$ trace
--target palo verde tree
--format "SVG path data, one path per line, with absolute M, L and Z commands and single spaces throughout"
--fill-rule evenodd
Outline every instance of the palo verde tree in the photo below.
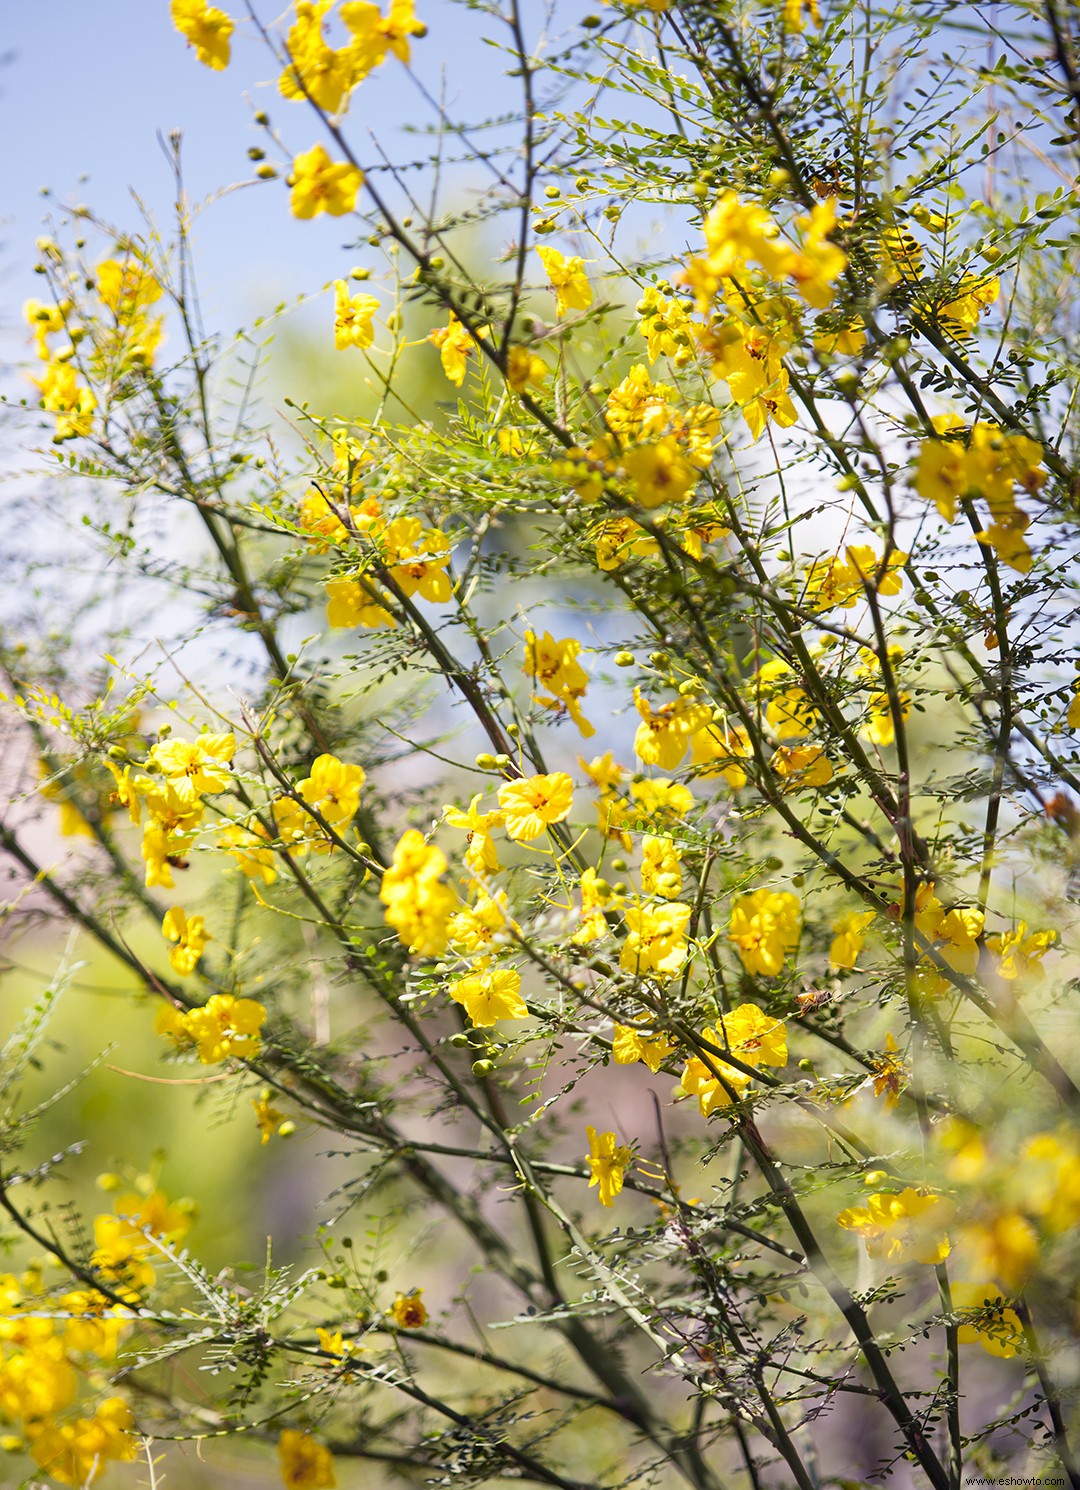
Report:
M 1002 1472 L 1080 1486 L 1076 1401 L 1080 1115 L 1075 901 L 1080 852 L 1080 696 L 1076 618 L 1080 37 L 1065 5 L 625 0 L 583 17 L 510 0 L 474 5 L 488 43 L 471 76 L 500 68 L 517 106 L 490 120 L 441 105 L 411 68 L 458 24 L 452 3 L 297 0 L 284 17 L 171 0 L 178 44 L 225 77 L 235 30 L 259 39 L 281 96 L 256 115 L 255 179 L 297 218 L 337 217 L 357 269 L 327 265 L 324 355 L 363 370 L 365 407 L 312 408 L 302 385 L 269 410 L 254 397 L 267 336 L 204 334 L 178 139 L 175 223 L 109 227 L 83 208 L 39 242 L 42 295 L 26 308 L 35 363 L 26 439 L 85 534 L 53 604 L 98 582 L 118 604 L 57 629 L 44 580 L 1 649 L 6 798 L 0 829 L 10 946 L 56 922 L 75 942 L 3 1054 L 0 1197 L 9 1260 L 0 1330 L 0 1418 L 26 1484 L 156 1483 L 162 1456 L 180 1486 L 191 1441 L 226 1484 L 225 1438 L 266 1483 L 493 1485 L 507 1478 L 576 1490 L 894 1485 L 952 1490 Z M 296 1266 L 208 1268 L 184 1242 L 192 1217 L 134 1149 L 96 1216 L 67 1203 L 75 1142 L 39 1144 L 45 1037 L 74 956 L 127 992 L 157 1032 L 161 1081 L 190 1082 L 193 1133 L 211 1100 L 247 1114 L 252 1166 L 304 1145 L 326 1204 L 293 1220 L 309 1251 Z M 403 160 L 368 132 L 364 79 L 392 69 L 428 114 Z

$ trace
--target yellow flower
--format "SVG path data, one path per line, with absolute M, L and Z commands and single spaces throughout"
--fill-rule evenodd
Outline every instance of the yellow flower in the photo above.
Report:
M 625 916 L 627 935 L 620 954 L 620 966 L 623 970 L 640 976 L 650 974 L 661 979 L 668 979 L 680 971 L 686 958 L 687 950 L 685 934 L 691 915 L 691 906 L 681 902 L 669 902 L 654 906 L 643 904 L 627 909 Z
M 473 336 L 459 321 L 451 310 L 446 327 L 436 329 L 430 332 L 427 339 L 439 349 L 442 368 L 446 376 L 455 386 L 460 387 L 464 380 L 467 364 L 467 359 L 474 349 L 475 344 Z
M 346 577 L 326 581 L 327 605 L 327 622 L 333 629 L 360 626 L 371 629 L 383 626 L 396 627 L 397 620 L 379 601 L 370 580 L 351 579 Z
M 726 1106 L 746 1092 L 752 1079 L 750 1075 L 725 1061 L 722 1052 L 726 1052 L 744 1065 L 752 1067 L 770 1066 L 783 1067 L 787 1062 L 786 1029 L 783 1022 L 767 1015 L 755 1005 L 746 1003 L 721 1016 L 715 1028 L 704 1028 L 701 1039 L 710 1047 L 708 1063 L 701 1055 L 691 1055 L 686 1062 L 679 1082 L 684 1092 L 697 1097 L 701 1114 L 707 1118 L 713 1111 Z
M 771 767 L 785 782 L 785 791 L 824 787 L 833 777 L 833 768 L 822 746 L 804 744 L 791 746 L 780 746 L 771 759 Z
M 1080 1142 L 1075 1132 L 1064 1128 L 1055 1133 L 1037 1133 L 1025 1146 L 1023 1152 L 1024 1201 L 1026 1209 L 1038 1217 L 1043 1227 L 1050 1232 L 1059 1234 L 1072 1230 L 1080 1220 Z
M 713 721 L 695 732 L 691 739 L 691 758 L 697 774 L 703 777 L 722 776 L 732 788 L 739 789 L 747 783 L 747 773 L 738 761 L 752 756 L 750 743 L 744 730 L 738 725 Z
M 861 316 L 856 315 L 849 320 L 845 320 L 834 330 L 819 329 L 815 333 L 813 343 L 815 350 L 820 357 L 847 356 L 856 356 L 865 348 L 867 339 L 865 323 Z
M 947 330 L 964 332 L 973 330 L 978 323 L 980 314 L 989 308 L 998 297 L 1000 287 L 997 277 L 964 274 L 954 296 L 936 307 L 928 306 L 920 307 L 921 314 L 935 315 Z
M 234 736 L 231 732 L 222 734 L 205 733 L 190 741 L 175 739 L 160 741 L 150 749 L 148 760 L 160 769 L 181 802 L 192 802 L 198 794 L 222 792 L 231 781 L 230 763 L 236 749 Z
M 573 782 L 570 776 L 563 771 L 504 783 L 499 789 L 498 798 L 508 836 L 518 842 L 529 842 L 541 836 L 548 827 L 563 820 L 568 814 L 572 805 Z
M 340 1360 L 349 1353 L 349 1349 L 340 1330 L 332 1332 L 318 1326 L 316 1332 L 320 1349 L 325 1353 Z
M 512 391 L 518 393 L 523 392 L 529 384 L 541 385 L 547 377 L 549 371 L 543 359 L 524 346 L 510 346 L 507 357 L 506 380 Z
M 239 825 L 230 825 L 225 828 L 217 841 L 217 846 L 230 854 L 235 860 L 242 873 L 250 880 L 260 879 L 264 885 L 271 885 L 277 878 L 275 857 L 266 828 L 257 819 L 251 818 L 245 828 Z
M 471 800 L 467 811 L 445 805 L 443 810 L 446 821 L 452 826 L 466 831 L 468 835 L 468 848 L 462 859 L 466 866 L 476 875 L 490 875 L 496 873 L 500 867 L 496 845 L 492 833 L 492 829 L 503 824 L 503 816 L 500 812 L 480 813 L 477 807 L 481 800 L 481 794 L 476 794 Z
M 899 226 L 885 229 L 881 239 L 882 265 L 884 277 L 889 284 L 908 283 L 914 282 L 920 277 L 922 270 L 923 248 L 909 231 Z
M 997 970 L 998 976 L 1009 981 L 1023 979 L 1033 982 L 1040 980 L 1043 976 L 1042 959 L 1058 939 L 1057 933 L 1053 929 L 1029 933 L 1026 923 L 1021 919 L 1014 930 L 989 936 L 985 940 L 985 946 L 999 958 Z
M 635 692 L 635 705 L 642 721 L 637 728 L 634 740 L 634 751 L 646 765 L 657 765 L 664 770 L 671 770 L 678 766 L 690 747 L 691 737 L 710 722 L 711 712 L 709 707 L 690 697 L 681 696 L 655 709 L 636 687 Z
M 661 355 L 669 357 L 678 365 L 688 362 L 694 352 L 694 340 L 686 311 L 680 300 L 665 296 L 657 286 L 648 286 L 636 308 L 639 319 L 637 329 L 646 340 L 649 362 L 653 362 Z
M 521 981 L 520 974 L 515 970 L 482 968 L 450 983 L 447 990 L 453 1000 L 463 1005 L 472 1025 L 476 1027 L 492 1027 L 501 1019 L 519 1019 L 528 1017 L 528 1009 L 520 994 Z
M 385 919 L 397 934 L 400 941 L 414 954 L 422 956 L 439 956 L 445 951 L 448 937 L 447 928 L 457 904 L 455 893 L 440 880 L 447 867 L 446 857 L 436 846 L 427 844 L 418 830 L 409 829 L 403 834 L 395 849 L 391 865 L 383 874 L 379 897 L 385 906 Z
M 1032 1275 L 1040 1256 L 1039 1237 L 1031 1222 L 1016 1209 L 1003 1209 L 984 1220 L 965 1225 L 961 1231 L 964 1252 L 972 1259 L 978 1275 L 997 1278 L 1010 1290 L 1019 1291 Z
M 788 273 L 795 258 L 795 250 L 778 240 L 779 227 L 767 210 L 755 204 L 744 205 L 733 190 L 724 190 L 705 219 L 704 232 L 709 252 L 709 266 L 715 276 L 724 277 L 736 274 L 746 261 L 755 261 L 774 279 L 782 278 Z
M 961 1343 L 978 1343 L 990 1354 L 1004 1359 L 1012 1358 L 1024 1347 L 1025 1339 L 1020 1319 L 1002 1296 L 1000 1289 L 996 1285 L 952 1282 L 950 1288 L 952 1309 L 957 1312 L 964 1311 L 966 1320 L 958 1326 L 957 1337 Z
M 310 1435 L 294 1429 L 286 1429 L 279 1435 L 278 1448 L 282 1481 L 288 1490 L 332 1490 L 336 1485 L 333 1456 L 327 1447 L 319 1443 Z
M 883 595 L 897 595 L 902 587 L 902 579 L 897 571 L 907 562 L 908 554 L 895 550 L 891 551 L 886 561 L 879 560 L 870 546 L 857 545 L 846 547 L 844 560 L 836 557 L 814 564 L 807 575 L 807 590 L 815 610 L 824 611 L 837 606 L 847 609 L 852 608 L 858 599 L 862 599 L 867 587 Z
M 59 443 L 72 438 L 84 437 L 90 433 L 93 423 L 93 413 L 97 406 L 96 397 L 90 389 L 79 385 L 75 368 L 69 363 L 49 363 L 43 378 L 32 380 L 40 391 L 42 409 L 58 416 L 54 441 Z
M 210 938 L 205 931 L 205 922 L 202 916 L 187 917 L 183 909 L 177 906 L 167 910 L 162 923 L 162 932 L 168 940 L 178 944 L 170 950 L 169 957 L 173 969 L 182 976 L 192 974 Z
M 830 947 L 829 956 L 830 971 L 854 968 L 865 941 L 865 930 L 874 921 L 875 911 L 850 912 L 843 915 L 832 925 L 833 937 Z
M 203 1005 L 184 1012 L 163 1004 L 156 1021 L 157 1032 L 170 1038 L 180 1046 L 194 1045 L 202 1064 L 213 1064 L 234 1056 L 238 1058 L 254 1058 L 259 1052 L 261 1027 L 266 1017 L 266 1009 L 256 1001 L 227 994 L 215 994 Z
M 669 838 L 646 835 L 642 843 L 643 853 L 641 869 L 641 884 L 644 893 L 672 899 L 678 895 L 682 886 L 682 870 L 680 856 L 676 844 Z
M 350 54 L 359 78 L 365 77 L 385 60 L 387 52 L 391 52 L 407 66 L 411 57 L 409 37 L 426 35 L 426 26 L 415 18 L 413 0 L 392 0 L 387 16 L 382 16 L 378 6 L 367 0 L 349 0 L 341 9 L 341 18 L 353 33 Z
M 284 97 L 291 100 L 309 99 L 326 114 L 337 114 L 362 76 L 348 47 L 337 51 L 327 44 L 322 31 L 322 17 L 331 8 L 332 0 L 297 0 L 295 21 L 287 33 L 286 46 L 290 61 L 279 81 L 279 90 Z
M 797 947 L 799 935 L 799 900 L 791 892 L 773 892 L 763 889 L 739 897 L 733 904 L 730 920 L 729 937 L 736 947 L 744 967 L 749 973 L 775 977 L 782 969 L 786 953 Z
M 804 29 L 803 11 L 804 5 L 814 26 L 820 26 L 821 22 L 817 0 L 782 0 L 782 22 L 784 30 L 795 33 L 801 33 Z
M 623 462 L 627 475 L 634 486 L 634 497 L 643 508 L 652 509 L 666 503 L 677 503 L 682 501 L 698 480 L 698 471 L 687 459 L 674 438 L 666 437 L 654 443 L 636 446 L 628 452 Z
M 579 885 L 581 900 L 580 925 L 570 939 L 576 945 L 587 945 L 606 936 L 609 930 L 605 912 L 620 909 L 621 898 L 615 895 L 610 885 L 597 875 L 595 868 L 587 867 L 580 876 Z
M 261 1135 L 261 1145 L 266 1145 L 278 1130 L 280 1125 L 286 1120 L 285 1114 L 271 1105 L 269 1092 L 268 1088 L 257 1101 L 253 1099 L 251 1104 L 254 1110 L 258 1129 Z
M 764 698 L 766 722 L 780 740 L 809 733 L 816 725 L 818 716 L 806 693 L 795 680 L 797 674 L 783 658 L 773 658 L 759 667 L 755 677 L 752 681 L 756 703 Z
M 332 216 L 342 216 L 354 210 L 357 195 L 364 179 L 363 172 L 348 162 L 332 162 L 323 146 L 317 143 L 309 152 L 297 156 L 293 161 L 292 176 L 291 212 L 296 218 L 308 221 L 324 211 Z
M 883 1259 L 891 1263 L 912 1260 L 933 1265 L 943 1261 L 951 1252 L 951 1244 L 943 1229 L 951 1217 L 951 1206 L 941 1195 L 907 1187 L 898 1193 L 876 1192 L 869 1196 L 867 1206 L 843 1210 L 836 1218 L 839 1226 L 862 1235 L 869 1256 Z
M 603 572 L 611 572 L 632 557 L 647 557 L 659 553 L 659 543 L 628 517 L 620 516 L 604 520 L 594 531 L 596 563 Z
M 526 654 L 523 669 L 538 689 L 542 687 L 551 697 L 541 692 L 534 692 L 533 699 L 548 709 L 569 714 L 585 739 L 595 734 L 595 729 L 582 713 L 579 702 L 586 692 L 589 678 L 577 660 L 582 645 L 573 638 L 556 639 L 547 631 L 539 638 L 529 629 L 525 634 Z
M 423 1289 L 414 1289 L 407 1293 L 398 1293 L 388 1313 L 399 1328 L 415 1329 L 422 1328 L 428 1318 L 428 1312 L 421 1300 Z
M 468 953 L 488 951 L 511 941 L 514 934 L 520 932 L 520 928 L 510 915 L 506 901 L 506 891 L 498 890 L 492 894 L 481 893 L 474 904 L 463 908 L 452 918 L 447 929 L 449 942 L 456 950 Z
M 624 1026 L 616 1024 L 613 1030 L 612 1057 L 617 1064 L 645 1063 L 651 1072 L 656 1073 L 667 1058 L 676 1048 L 673 1042 L 665 1036 L 634 1026 Z
M 833 282 L 843 273 L 848 261 L 845 252 L 829 240 L 836 225 L 836 198 L 813 205 L 809 215 L 797 218 L 796 225 L 803 235 L 801 252 L 795 256 L 788 270 L 803 297 L 810 306 L 820 310 L 829 305 L 833 298 Z M 787 0 L 786 13 L 794 7 L 801 12 L 801 0 Z
M 132 1431 L 133 1421 L 130 1409 L 122 1398 L 110 1397 L 100 1403 L 91 1418 L 82 1417 L 60 1423 L 46 1421 L 41 1431 L 32 1436 L 30 1451 L 36 1463 L 54 1479 L 80 1489 L 92 1483 L 109 1461 L 130 1462 L 136 1458 L 139 1440 Z
M 598 1186 L 598 1197 L 602 1206 L 611 1207 L 615 1197 L 622 1191 L 624 1171 L 632 1160 L 631 1150 L 625 1146 L 617 1145 L 615 1132 L 598 1133 L 590 1124 L 587 1129 L 589 1152 L 585 1157 L 591 1173 L 589 1187 Z
M 349 824 L 359 808 L 360 793 L 365 781 L 365 774 L 361 766 L 344 763 L 330 753 L 324 753 L 313 761 L 308 777 L 299 783 L 298 791 L 306 803 L 316 811 L 339 832 Z
M 582 258 L 578 256 L 567 258 L 558 250 L 549 246 L 539 246 L 536 250 L 542 262 L 550 284 L 556 295 L 556 315 L 561 321 L 569 309 L 586 309 L 592 304 L 593 296 L 592 290 L 584 271 Z
M 445 572 L 450 560 L 450 544 L 439 528 L 424 528 L 419 518 L 402 516 L 391 522 L 382 536 L 382 552 L 390 577 L 408 597 L 417 593 L 432 603 L 444 603 L 450 600 L 452 592 L 449 576 Z
M 223 70 L 230 61 L 230 39 L 235 23 L 226 13 L 217 8 L 207 5 L 206 0 L 171 0 L 171 16 L 174 26 L 196 49 L 197 60 L 215 70 Z
M 335 297 L 335 312 L 334 327 L 335 349 L 342 350 L 352 347 L 363 349 L 369 347 L 374 339 L 373 318 L 381 306 L 378 298 L 369 294 L 350 295 L 348 283 L 337 279 L 334 283 Z

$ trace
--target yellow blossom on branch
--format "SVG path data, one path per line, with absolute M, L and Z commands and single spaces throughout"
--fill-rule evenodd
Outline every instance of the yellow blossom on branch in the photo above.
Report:
M 114 1396 L 101 1401 L 93 1415 L 61 1422 L 47 1421 L 31 1436 L 30 1450 L 35 1462 L 54 1479 L 74 1487 L 89 1486 L 108 1462 L 131 1462 L 136 1458 L 140 1441 L 134 1432 L 134 1422 L 129 1405 L 121 1398 Z
M 460 387 L 464 380 L 468 358 L 475 348 L 475 338 L 451 310 L 447 325 L 430 332 L 427 339 L 439 349 L 442 368 L 446 376 L 455 386 Z M 477 334 L 486 335 L 486 327 Z
M 336 350 L 344 350 L 351 347 L 362 349 L 370 347 L 374 339 L 373 319 L 381 306 L 378 298 L 369 294 L 350 294 L 348 283 L 337 279 L 334 283 L 335 302 L 334 336 Z
M 326 114 L 335 114 L 341 111 L 362 75 L 349 48 L 335 49 L 328 44 L 323 34 L 322 19 L 332 5 L 332 0 L 297 0 L 295 8 L 296 19 L 286 35 L 286 47 L 289 63 L 279 79 L 279 92 L 288 100 L 309 100 Z
M 361 170 L 347 162 L 333 162 L 322 145 L 317 143 L 311 150 L 294 158 L 291 176 L 291 212 L 298 219 L 309 220 L 324 212 L 332 216 L 341 216 L 353 211 L 358 193 L 365 179 Z
M 745 1003 L 722 1015 L 714 1028 L 704 1028 L 700 1037 L 706 1053 L 695 1053 L 687 1059 L 679 1082 L 683 1091 L 697 1098 L 702 1116 L 707 1117 L 745 1094 L 752 1079 L 751 1074 L 724 1060 L 725 1052 L 745 1066 L 754 1067 L 768 1066 L 783 1067 L 788 1059 L 785 1027 L 782 1021 L 767 1015 L 756 1005 Z
M 958 1325 L 957 1336 L 960 1343 L 977 1343 L 990 1354 L 1005 1359 L 1013 1358 L 1024 1347 L 1025 1339 L 1022 1324 L 1014 1309 L 1009 1307 L 998 1286 L 952 1281 L 950 1285 L 951 1302 L 953 1310 L 963 1315 L 963 1322 Z
M 395 849 L 392 862 L 383 875 L 379 896 L 385 907 L 385 919 L 397 934 L 400 941 L 415 955 L 429 957 L 441 955 L 447 945 L 447 927 L 457 905 L 457 896 L 441 879 L 448 866 L 442 851 L 426 842 L 418 830 L 410 829 L 403 834 Z
M 334 1490 L 336 1483 L 333 1457 L 330 1450 L 308 1434 L 294 1429 L 286 1429 L 279 1434 L 278 1449 L 282 1482 L 287 1490 Z
M 170 739 L 156 743 L 149 752 L 148 761 L 157 767 L 168 780 L 172 788 L 183 801 L 193 801 L 197 795 L 221 792 L 231 783 L 230 764 L 235 753 L 235 737 L 231 732 L 220 734 L 205 733 L 192 740 Z
M 517 842 L 529 842 L 541 836 L 548 827 L 563 820 L 568 814 L 572 805 L 573 782 L 570 776 L 563 771 L 508 782 L 499 788 L 498 798 L 507 834 Z
M 428 1312 L 421 1299 L 423 1289 L 416 1288 L 407 1293 L 398 1293 L 388 1313 L 399 1328 L 415 1329 L 423 1327 L 428 1318 Z
M 873 910 L 864 912 L 849 912 L 841 916 L 832 926 L 833 936 L 829 952 L 830 970 L 835 971 L 854 968 L 865 941 L 865 932 L 876 916 Z
M 943 1261 L 951 1252 L 951 1244 L 943 1229 L 951 1219 L 952 1207 L 941 1195 L 908 1187 L 898 1192 L 877 1192 L 870 1195 L 866 1207 L 847 1208 L 835 1218 L 841 1227 L 855 1232 L 862 1237 L 869 1255 L 891 1263 L 911 1260 L 932 1265 Z
M 200 916 L 187 917 L 182 907 L 173 907 L 166 912 L 162 925 L 163 934 L 170 941 L 177 944 L 168 953 L 173 970 L 182 976 L 192 974 L 210 938 L 205 929 L 204 917 Z
M 637 445 L 626 454 L 623 464 L 632 486 L 635 500 L 643 507 L 650 510 L 666 503 L 681 503 L 699 480 L 699 473 L 680 448 L 676 440 L 669 436 L 650 444 Z
M 214 70 L 223 70 L 229 64 L 231 47 L 230 39 L 236 23 L 223 11 L 207 4 L 205 0 L 171 0 L 171 16 L 174 26 L 196 49 L 196 56 L 199 61 Z
M 227 994 L 215 994 L 203 1005 L 184 1011 L 167 1004 L 162 1006 L 156 1020 L 156 1032 L 169 1038 L 180 1048 L 194 1046 L 202 1064 L 214 1064 L 230 1058 L 249 1059 L 257 1056 L 260 1046 L 260 1030 L 266 1018 L 266 1008 L 256 1001 Z
M 546 380 L 549 370 L 543 359 L 524 346 L 516 345 L 510 347 L 507 356 L 506 381 L 513 392 L 518 393 L 525 391 L 529 384 L 540 385 Z
M 528 1017 L 528 1008 L 520 994 L 521 976 L 516 970 L 481 967 L 476 971 L 446 985 L 449 996 L 464 1007 L 473 1027 L 493 1027 L 500 1019 L 520 1019 Z
M 410 36 L 423 37 L 428 29 L 415 15 L 413 0 L 392 0 L 385 16 L 371 0 L 348 0 L 341 8 L 341 19 L 352 33 L 350 56 L 359 77 L 365 77 L 384 61 L 388 51 L 407 66 L 411 59 Z
M 499 812 L 481 813 L 478 808 L 483 794 L 477 794 L 471 798 L 469 809 L 463 810 L 448 805 L 443 808 L 445 820 L 452 826 L 468 833 L 468 847 L 463 857 L 464 864 L 476 875 L 490 875 L 496 873 L 500 867 L 496 844 L 491 831 L 503 823 L 503 814 Z
M 675 1044 L 664 1035 L 651 1032 L 647 1027 L 627 1026 L 616 1024 L 613 1029 L 612 1046 L 612 1057 L 616 1064 L 629 1064 L 642 1062 L 654 1073 L 658 1072 L 663 1063 L 676 1049 Z
M 614 1199 L 622 1190 L 625 1169 L 632 1162 L 632 1153 L 629 1147 L 617 1145 L 615 1132 L 598 1133 L 591 1125 L 587 1128 L 590 1152 L 585 1156 L 591 1175 L 588 1188 L 598 1187 L 598 1198 L 604 1207 L 613 1207 Z
M 583 267 L 583 260 L 577 256 L 566 258 L 559 250 L 549 246 L 539 246 L 536 250 L 542 262 L 550 284 L 556 295 L 556 315 L 561 321 L 569 309 L 587 309 L 593 302 L 593 293 Z
M 690 746 L 692 736 L 708 725 L 711 719 L 711 708 L 692 697 L 681 696 L 655 709 L 636 687 L 634 699 L 641 722 L 635 731 L 634 751 L 646 765 L 655 765 L 664 770 L 672 770 L 680 764 Z
M 625 911 L 627 934 L 620 954 L 620 967 L 625 971 L 641 976 L 651 975 L 664 981 L 673 977 L 682 969 L 687 953 L 686 932 L 692 912 L 691 905 L 676 901 L 653 905 L 643 902 Z
M 797 896 L 789 892 L 774 892 L 763 889 L 738 897 L 732 907 L 728 937 L 736 947 L 743 965 L 749 973 L 776 977 L 782 970 L 786 954 L 797 946 L 799 937 L 799 902 Z
M 533 699 L 546 708 L 567 713 L 577 726 L 583 738 L 590 738 L 595 732 L 594 727 L 583 715 L 579 704 L 588 686 L 588 676 L 577 660 L 582 644 L 572 638 L 557 640 L 547 631 L 540 638 L 529 629 L 525 636 L 526 655 L 523 670 L 534 682 L 535 687 L 547 692 L 534 692 Z

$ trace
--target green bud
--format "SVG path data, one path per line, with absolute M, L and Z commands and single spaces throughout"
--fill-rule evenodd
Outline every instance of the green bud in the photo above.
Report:
M 634 654 L 627 650 L 621 650 L 614 656 L 613 660 L 615 665 L 621 667 L 629 667 L 634 665 L 636 660 Z

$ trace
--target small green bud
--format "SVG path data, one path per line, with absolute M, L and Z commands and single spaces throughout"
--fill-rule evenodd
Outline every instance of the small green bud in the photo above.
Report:
M 464 1032 L 458 1032 L 449 1037 L 449 1044 L 455 1048 L 462 1048 L 467 1047 L 470 1043 L 470 1039 L 468 1034 Z
M 489 1059 L 481 1059 L 472 1063 L 472 1073 L 478 1077 L 483 1078 L 491 1075 L 496 1069 L 495 1062 Z
M 629 667 L 634 665 L 636 660 L 634 654 L 627 650 L 621 650 L 614 656 L 613 660 L 615 665 L 621 667 Z
M 475 758 L 475 765 L 482 770 L 494 770 L 498 764 L 495 756 L 489 752 L 480 752 Z

